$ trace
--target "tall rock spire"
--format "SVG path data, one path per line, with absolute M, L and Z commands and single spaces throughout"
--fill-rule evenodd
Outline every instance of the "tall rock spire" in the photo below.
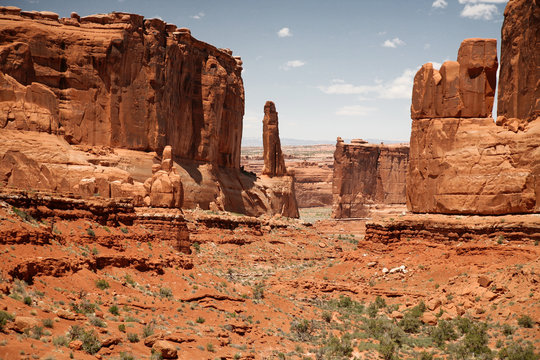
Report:
M 281 148 L 278 125 L 278 114 L 276 110 L 275 105 L 272 101 L 267 101 L 264 107 L 263 132 L 264 162 L 263 174 L 271 177 L 287 175 L 287 172 Z

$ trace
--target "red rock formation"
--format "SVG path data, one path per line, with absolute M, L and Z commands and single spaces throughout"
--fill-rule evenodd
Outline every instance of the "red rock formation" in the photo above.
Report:
M 351 144 L 345 144 L 342 139 L 338 137 L 334 158 L 333 195 L 334 200 L 332 217 L 337 218 L 363 217 L 367 215 L 368 211 L 365 205 L 374 203 L 387 204 L 404 204 L 406 200 L 405 193 L 405 186 L 408 161 L 409 147 L 403 144 L 395 145 L 381 145 L 369 144 L 365 141 L 357 139 L 352 141 Z
M 491 116 L 496 83 L 497 60 L 496 39 L 467 39 L 462 43 L 458 53 L 458 61 L 446 61 L 438 72 L 430 63 L 425 64 L 417 73 L 414 80 L 413 97 L 411 109 L 411 119 L 461 117 L 465 118 L 476 117 L 486 117 Z
M 240 171 L 240 153 L 244 104 L 244 91 L 241 75 L 242 61 L 227 49 L 218 49 L 192 37 L 189 30 L 134 14 L 116 13 L 59 19 L 57 14 L 46 12 L 28 12 L 12 7 L 0 7 L 0 137 L 9 140 L 0 143 L 0 185 L 78 194 L 84 197 L 96 196 L 132 199 L 136 205 L 142 205 L 147 192 L 142 183 L 149 177 L 156 152 L 160 153 L 167 144 L 174 145 L 169 162 L 177 171 L 184 189 L 184 207 L 208 209 L 212 205 L 219 209 L 253 215 L 282 213 L 287 204 L 277 204 L 264 185 Z M 166 181 L 156 181 L 156 191 L 150 190 L 150 203 L 164 205 L 171 203 Z M 105 147 L 113 149 L 110 155 L 93 154 L 94 150 Z M 174 195 L 172 202 L 178 206 L 178 199 Z M 171 179 L 171 172 L 162 178 Z
M 145 181 L 144 186 L 146 192 L 145 203 L 148 205 L 155 207 L 172 207 L 181 208 L 183 204 L 183 188 L 181 179 L 176 169 L 173 165 L 172 154 L 172 146 L 166 146 L 163 152 L 161 163 L 161 165 L 154 165 L 152 169 L 153 175 Z
M 539 79 L 540 57 L 539 44 L 540 38 L 540 2 L 536 0 L 513 0 L 508 2 L 505 12 L 505 18 L 502 30 L 501 63 L 499 79 L 498 104 L 497 111 L 499 116 L 503 116 L 509 119 L 514 118 L 530 121 L 540 117 L 540 88 Z
M 503 30 L 501 82 L 499 96 L 499 117 L 496 125 L 491 117 L 493 94 L 495 88 L 494 77 L 497 62 L 493 40 L 464 40 L 458 55 L 459 71 L 433 71 L 431 64 L 425 64 L 415 77 L 411 110 L 412 123 L 409 175 L 407 179 L 407 204 L 410 211 L 455 214 L 499 214 L 540 212 L 540 119 L 537 115 L 539 72 L 534 70 L 539 58 L 535 47 L 539 39 L 538 22 L 539 8 L 536 3 L 517 0 L 508 2 Z M 444 83 L 460 84 L 456 91 L 447 91 Z
M 287 172 L 281 148 L 280 137 L 279 139 L 278 116 L 274 103 L 270 101 L 267 101 L 264 107 L 263 132 L 264 163 L 263 174 L 271 177 L 276 176 L 282 176 L 287 174 Z
M 21 12 L 14 8 L 0 8 L 0 15 L 0 98 L 0 128 L 56 132 L 61 129 L 70 143 L 113 146 L 139 150 L 160 152 L 166 144 L 174 144 L 174 156 L 178 158 L 208 162 L 224 167 L 239 168 L 244 95 L 241 73 L 241 60 L 232 56 L 230 50 L 221 50 L 193 38 L 188 29 L 179 29 L 158 19 L 147 19 L 135 14 L 118 13 L 61 19 L 48 13 Z
M 278 125 L 278 115 L 273 102 L 267 101 L 264 107 L 263 132 L 263 151 L 264 165 L 262 175 L 258 180 L 261 184 L 267 195 L 270 203 L 270 207 L 278 214 L 288 217 L 298 218 L 299 214 L 295 191 L 294 176 L 288 176 L 281 148 Z

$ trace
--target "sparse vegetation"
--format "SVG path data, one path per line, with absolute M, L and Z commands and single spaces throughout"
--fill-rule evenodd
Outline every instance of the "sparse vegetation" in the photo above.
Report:
M 104 290 L 109 288 L 110 286 L 108 282 L 104 279 L 99 279 L 96 281 L 96 285 L 99 289 Z
M 161 286 L 159 294 L 162 298 L 166 298 L 171 299 L 173 298 L 173 293 L 171 289 L 170 288 L 162 287 Z
M 97 336 L 93 330 L 88 331 L 78 325 L 74 325 L 69 329 L 67 336 L 70 341 L 76 340 L 80 340 L 82 343 L 82 349 L 86 352 L 90 354 L 94 354 L 98 352 L 101 348 L 101 344 Z
M 118 316 L 120 314 L 119 307 L 115 304 L 114 304 L 110 306 L 109 311 L 112 314 Z
M 517 321 L 519 326 L 526 328 L 532 328 L 533 326 L 533 321 L 530 316 L 526 315 L 523 315 L 519 317 Z
M 264 298 L 264 289 L 265 287 L 263 283 L 259 282 L 253 286 L 252 293 L 253 291 L 253 299 L 259 300 Z
M 136 343 L 140 341 L 139 338 L 139 336 L 135 333 L 127 333 L 127 337 L 128 341 L 132 343 Z
M 291 333 L 293 333 L 299 340 L 304 341 L 308 340 L 311 337 L 314 330 L 314 323 L 311 321 L 304 319 L 302 320 L 295 320 L 291 323 L 290 328 Z
M 0 331 L 3 331 L 5 326 L 6 325 L 8 321 L 13 321 L 14 317 L 9 313 L 5 311 L 0 311 Z

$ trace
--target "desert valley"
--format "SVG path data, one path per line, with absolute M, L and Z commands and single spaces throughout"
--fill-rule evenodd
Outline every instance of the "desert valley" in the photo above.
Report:
M 279 102 L 260 104 L 262 147 L 241 147 L 245 112 L 243 60 L 229 49 L 219 48 L 195 38 L 187 28 L 125 12 L 63 18 L 50 11 L 26 11 L 14 6 L 0 6 L 0 359 L 386 359 L 483 359 L 540 360 L 540 0 L 509 0 L 505 7 L 501 39 L 464 38 L 454 61 L 445 61 L 438 70 L 429 62 L 417 69 L 410 99 L 411 134 L 409 143 L 370 143 L 359 138 L 346 141 L 339 136 L 334 144 L 281 146 Z

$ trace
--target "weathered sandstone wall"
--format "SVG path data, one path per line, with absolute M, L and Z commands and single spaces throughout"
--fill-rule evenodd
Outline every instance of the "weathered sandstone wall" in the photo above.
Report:
M 165 145 L 173 144 L 175 158 L 209 162 L 220 166 L 238 168 L 244 106 L 244 92 L 241 74 L 241 60 L 232 56 L 231 51 L 216 48 L 193 38 L 188 29 L 179 29 L 158 19 L 147 19 L 135 14 L 117 13 L 79 17 L 75 14 L 68 19 L 41 13 L 19 11 L 13 8 L 1 8 L 0 13 L 0 117 L 0 128 L 63 133 L 71 144 L 105 145 L 161 153 Z
M 407 202 L 409 210 L 417 212 L 452 214 L 478 214 L 485 215 L 540 212 L 540 119 L 538 115 L 540 68 L 537 46 L 540 36 L 540 3 L 533 1 L 512 0 L 508 3 L 503 28 L 502 60 L 499 93 L 499 115 L 496 124 L 491 116 L 495 87 L 495 76 L 497 68 L 497 57 L 495 39 L 468 39 L 463 42 L 459 50 L 457 62 L 445 61 L 440 71 L 434 70 L 431 64 L 424 65 L 415 76 L 411 110 L 412 124 L 409 172 L 407 180 Z
M 540 53 L 539 49 L 540 33 L 540 0 L 513 0 L 508 2 L 504 13 L 505 18 L 502 30 L 501 59 L 498 94 L 498 116 L 503 116 L 507 118 L 515 118 L 530 121 L 537 119 L 540 115 Z
M 139 206 L 149 194 L 161 194 L 161 200 L 153 202 L 157 207 L 169 202 L 170 190 L 163 181 L 156 182 L 161 188 L 152 193 L 142 185 L 152 174 L 152 169 L 165 161 L 177 184 L 179 174 L 183 192 L 183 207 L 226 210 L 255 216 L 281 214 L 290 206 L 288 199 L 273 194 L 283 195 L 294 186 L 288 180 L 275 188 L 240 170 L 240 153 L 244 107 L 244 90 L 241 76 L 242 61 L 227 49 L 218 49 L 192 37 L 189 30 L 134 14 L 116 13 L 80 17 L 74 13 L 68 19 L 49 12 L 26 12 L 14 7 L 0 7 L 0 140 L 0 186 L 74 194 L 86 198 L 93 197 L 130 198 Z M 159 155 L 167 145 L 172 145 L 172 153 L 162 160 Z M 179 196 L 172 201 L 177 208 L 182 202 Z
M 361 217 L 367 215 L 366 204 L 378 203 L 383 204 L 404 204 L 406 200 L 405 193 L 406 174 L 408 165 L 409 147 L 403 144 L 395 145 L 380 145 L 370 144 L 361 140 L 354 140 L 349 144 L 345 144 L 342 139 L 338 137 L 334 158 L 333 193 L 333 210 L 332 217 L 339 218 Z

